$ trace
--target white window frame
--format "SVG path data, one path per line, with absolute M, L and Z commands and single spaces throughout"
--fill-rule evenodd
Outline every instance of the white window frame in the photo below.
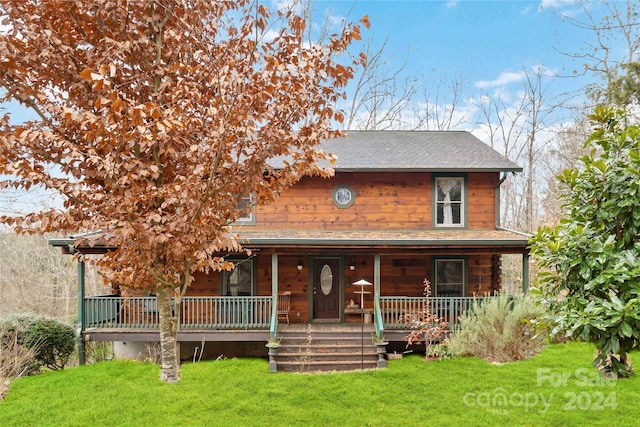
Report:
M 242 197 L 241 201 L 238 207 L 240 210 L 244 206 L 248 205 L 251 207 L 249 211 L 240 216 L 236 222 L 236 223 L 241 224 L 255 224 L 255 206 L 253 205 L 254 201 L 254 194 L 249 194 L 248 196 Z
M 434 223 L 436 227 L 448 228 L 451 227 L 465 227 L 466 220 L 465 215 L 465 177 L 461 176 L 441 176 L 434 179 Z M 458 184 L 460 188 L 459 195 L 459 200 L 450 200 L 450 193 Z M 455 222 L 456 216 L 453 207 L 458 206 L 459 217 L 458 222 Z M 451 188 L 452 182 L 457 183 Z M 448 209 L 452 210 L 447 214 L 446 210 Z M 446 187 L 451 187 L 445 192 Z M 442 220 L 440 213 L 442 210 Z M 450 220 L 446 219 L 450 216 Z

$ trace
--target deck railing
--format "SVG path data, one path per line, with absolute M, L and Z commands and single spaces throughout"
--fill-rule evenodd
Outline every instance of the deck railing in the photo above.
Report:
M 271 323 L 273 300 L 271 296 L 256 296 L 244 297 L 220 296 L 216 297 L 182 297 L 179 326 L 180 330 L 197 329 L 238 329 L 263 328 L 268 329 Z M 160 324 L 156 297 L 129 297 L 95 296 L 85 298 L 85 328 L 157 328 Z M 457 324 L 458 316 L 470 308 L 474 300 L 481 301 L 485 298 L 461 297 L 436 297 L 426 300 L 422 297 L 379 296 L 379 309 L 376 313 L 376 321 L 381 330 L 406 329 L 411 327 L 411 320 L 424 310 L 425 303 L 429 305 L 430 311 L 438 316 L 441 321 L 446 322 L 453 327 Z
M 230 297 L 182 297 L 179 326 L 180 330 L 209 328 L 218 329 L 269 328 L 272 309 L 272 296 Z M 159 328 L 159 316 L 156 297 L 123 297 L 97 296 L 85 298 L 85 328 Z M 172 305 L 175 311 L 175 298 Z
M 435 297 L 426 299 L 422 297 L 381 296 L 380 301 L 383 323 L 385 329 L 409 329 L 411 326 L 411 321 L 419 316 L 428 307 L 431 313 L 437 316 L 441 322 L 445 322 L 453 327 L 458 323 L 458 316 L 472 307 L 474 301 L 480 302 L 486 298 L 462 297 Z

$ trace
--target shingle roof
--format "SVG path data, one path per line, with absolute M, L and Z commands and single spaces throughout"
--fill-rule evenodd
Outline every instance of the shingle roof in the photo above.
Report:
M 353 170 L 366 171 L 431 171 L 435 172 L 454 171 L 522 171 L 521 167 L 509 160 L 468 132 L 464 131 L 346 131 L 347 137 L 336 140 L 324 141 L 321 146 L 323 150 L 337 156 L 337 161 L 333 168 L 338 171 L 349 171 Z

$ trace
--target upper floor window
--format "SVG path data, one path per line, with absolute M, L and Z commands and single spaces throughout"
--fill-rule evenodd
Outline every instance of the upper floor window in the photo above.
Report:
M 244 223 L 255 224 L 255 210 L 254 199 L 252 193 L 242 198 L 238 206 L 238 210 L 241 210 L 242 212 L 236 223 Z
M 464 226 L 464 178 L 460 177 L 437 177 L 435 180 L 435 222 L 436 226 L 445 227 L 459 227 Z

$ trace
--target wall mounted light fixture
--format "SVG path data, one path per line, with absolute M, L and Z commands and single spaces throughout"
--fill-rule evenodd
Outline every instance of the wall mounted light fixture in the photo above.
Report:
M 303 267 L 302 261 L 299 261 L 297 266 L 297 270 L 300 271 L 304 268 Z

